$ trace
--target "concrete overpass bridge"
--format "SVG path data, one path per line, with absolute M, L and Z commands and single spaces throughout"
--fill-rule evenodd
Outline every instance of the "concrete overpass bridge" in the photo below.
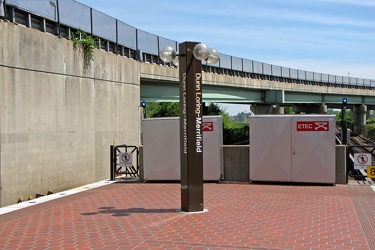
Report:
M 324 110 L 315 110 L 312 106 L 325 105 L 329 108 L 341 108 L 341 104 L 344 97 L 348 98 L 350 108 L 359 105 L 367 105 L 371 107 L 375 105 L 375 90 L 372 88 L 360 88 L 356 86 L 332 84 L 326 82 L 304 81 L 295 81 L 290 78 L 284 78 L 270 77 L 266 75 L 257 75 L 239 76 L 211 73 L 209 67 L 204 67 L 203 82 L 203 101 L 208 102 L 250 104 L 254 106 L 262 106 L 275 105 L 280 107 L 289 106 L 300 107 L 301 112 L 319 113 Z M 154 65 L 150 65 L 150 69 L 142 73 L 141 78 L 141 100 L 149 102 L 175 102 L 179 101 L 178 82 L 178 70 L 171 67 L 162 67 Z
M 211 69 L 208 66 L 204 67 L 203 82 L 203 102 L 233 103 L 246 104 L 251 105 L 251 110 L 256 114 L 282 114 L 284 106 L 291 106 L 296 113 L 326 113 L 328 108 L 341 108 L 342 101 L 344 97 L 348 99 L 348 103 L 347 107 L 351 109 L 355 122 L 355 132 L 360 133 L 361 128 L 366 124 L 366 120 L 369 113 L 375 106 L 375 90 L 372 88 L 361 88 L 357 86 L 333 84 L 326 82 L 307 81 L 305 80 L 296 81 L 290 78 L 285 78 L 271 77 L 264 75 L 248 74 L 244 76 L 240 76 L 220 74 L 209 72 Z M 179 102 L 178 70 L 172 67 L 146 64 L 141 75 L 141 86 L 140 95 L 141 100 L 148 102 Z

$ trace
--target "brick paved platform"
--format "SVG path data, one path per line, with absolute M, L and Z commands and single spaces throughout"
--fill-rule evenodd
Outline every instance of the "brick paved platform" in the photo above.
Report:
M 219 249 L 375 249 L 375 193 L 370 186 L 341 185 L 333 186 L 317 186 L 299 185 L 215 183 L 204 184 L 204 198 L 206 213 L 180 213 L 180 185 L 159 183 L 114 183 L 0 215 L 0 249 Z

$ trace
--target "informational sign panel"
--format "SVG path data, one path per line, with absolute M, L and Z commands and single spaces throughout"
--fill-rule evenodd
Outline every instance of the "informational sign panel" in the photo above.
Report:
M 202 97 L 202 65 L 201 61 L 195 58 L 193 54 L 194 48 L 198 43 L 194 42 L 185 42 L 179 44 L 179 53 L 186 55 L 179 57 L 180 107 L 180 153 L 181 185 L 181 210 L 188 212 L 204 211 L 203 198 L 203 139 L 202 120 L 203 116 Z
M 372 178 L 370 179 L 374 179 L 375 177 L 375 166 L 371 166 L 367 167 L 367 177 Z
M 133 165 L 132 162 L 132 153 L 124 152 L 126 153 L 120 153 L 119 158 L 119 164 L 120 166 L 131 167 Z
M 214 131 L 213 122 L 203 122 L 202 127 L 203 131 L 206 132 L 210 132 Z
M 329 131 L 329 122 L 327 121 L 297 121 L 297 131 L 310 131 L 314 132 L 325 131 Z
M 369 153 L 355 153 L 354 156 L 354 169 L 367 169 L 367 167 L 372 165 L 372 161 L 371 154 Z

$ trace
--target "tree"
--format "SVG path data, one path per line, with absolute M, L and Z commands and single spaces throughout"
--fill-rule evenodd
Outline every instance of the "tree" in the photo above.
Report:
M 251 112 L 242 112 L 238 113 L 238 114 L 231 117 L 233 122 L 239 123 L 243 123 L 248 121 L 248 120 L 252 114 Z
M 174 103 L 168 102 L 158 102 L 156 103 L 147 103 L 146 110 L 146 116 L 147 118 L 156 117 L 176 117 L 180 115 L 179 104 L 179 102 L 172 102 Z
M 222 113 L 224 113 L 217 104 L 213 103 L 209 103 L 211 104 L 207 107 L 207 111 L 208 115 L 222 115 Z
M 146 114 L 148 118 L 155 117 L 171 117 L 176 116 L 176 117 L 180 115 L 180 111 L 179 102 L 159 102 L 155 103 L 147 103 L 146 110 Z M 210 103 L 210 105 L 209 106 L 205 108 L 205 115 L 226 115 L 225 110 L 222 110 L 218 105 L 214 103 Z
M 284 109 L 284 114 L 291 114 L 295 111 L 293 111 L 293 107 L 285 106 Z
M 220 115 L 222 116 L 223 126 L 224 128 L 228 128 L 231 127 L 231 123 L 229 115 L 226 111 L 226 109 L 218 106 L 216 103 L 210 103 L 210 104 L 208 107 L 208 115 Z
M 344 119 L 347 123 L 347 127 L 349 128 L 353 127 L 354 123 L 354 120 L 350 113 L 350 110 L 345 110 L 344 115 Z M 342 112 L 340 111 L 338 111 L 336 115 L 336 120 L 337 122 L 341 122 L 342 118 L 341 119 L 342 115 Z
M 366 123 L 369 124 L 375 124 L 375 117 L 370 117 L 367 121 Z

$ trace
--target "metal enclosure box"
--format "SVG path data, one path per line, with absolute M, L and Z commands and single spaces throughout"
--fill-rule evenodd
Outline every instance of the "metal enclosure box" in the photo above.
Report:
M 181 179 L 180 166 L 180 150 L 179 117 L 172 117 L 170 118 L 152 118 L 143 120 L 142 124 L 143 134 L 143 179 L 146 181 L 156 181 L 167 180 L 173 181 Z M 203 179 L 206 181 L 220 181 L 223 176 L 223 151 L 222 146 L 223 142 L 222 131 L 222 116 L 204 116 L 202 125 L 203 135 Z
M 336 120 L 335 115 L 255 115 L 250 118 L 250 175 L 249 177 L 251 181 L 269 181 L 334 184 L 336 179 L 335 172 L 335 125 Z

